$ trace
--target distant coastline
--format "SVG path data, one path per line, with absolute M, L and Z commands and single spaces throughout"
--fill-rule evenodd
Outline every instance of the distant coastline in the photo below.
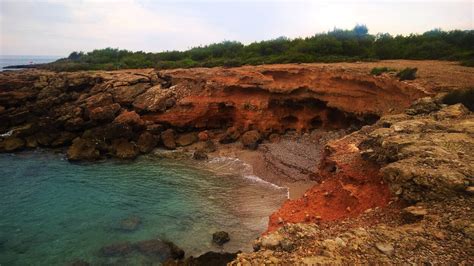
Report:
M 46 55 L 42 56 L 28 55 L 0 55 L 0 71 L 7 70 L 12 70 L 30 68 L 34 68 L 38 67 L 43 64 L 53 62 L 62 57 L 60 56 L 54 56 Z

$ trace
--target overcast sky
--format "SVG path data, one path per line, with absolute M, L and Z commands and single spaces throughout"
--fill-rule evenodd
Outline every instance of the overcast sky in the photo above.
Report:
M 435 28 L 450 29 L 474 29 L 474 0 L 414 1 L 388 1 L 384 0 L 372 1 L 315 1 L 170 1 L 134 0 L 107 1 L 91 0 L 45 0 L 41 1 L 27 0 L 0 0 L 0 55 L 67 55 L 72 51 L 88 51 L 98 48 L 110 47 L 155 52 L 166 50 L 182 50 L 195 46 L 228 40 L 235 40 L 247 43 L 285 36 L 293 38 L 310 36 L 316 33 L 330 30 L 335 27 L 349 29 L 358 23 L 367 25 L 370 33 L 387 32 L 394 34 L 420 33 Z

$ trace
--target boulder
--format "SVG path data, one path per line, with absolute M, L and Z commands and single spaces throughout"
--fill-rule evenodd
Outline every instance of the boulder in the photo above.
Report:
M 111 94 L 109 93 L 99 93 L 94 95 L 93 95 L 85 99 L 84 100 L 86 110 L 89 111 L 92 109 L 113 104 L 113 98 Z
M 256 130 L 252 130 L 246 132 L 242 135 L 241 140 L 243 147 L 254 150 L 258 147 L 259 142 L 261 138 L 261 137 L 260 133 Z
M 122 104 L 132 104 L 136 97 L 142 93 L 146 91 L 146 89 L 150 88 L 151 85 L 148 83 L 138 83 L 133 85 L 127 86 L 122 86 L 114 87 L 108 90 L 113 96 L 115 102 Z
M 407 223 L 412 223 L 417 222 L 423 219 L 426 214 L 427 216 L 427 210 L 424 208 L 420 206 L 409 206 L 411 207 L 404 208 L 402 211 L 402 216 L 403 220 Z
M 404 112 L 409 115 L 427 114 L 440 109 L 440 106 L 433 98 L 429 97 L 425 97 L 417 100 Z
M 137 146 L 141 153 L 148 153 L 154 149 L 152 148 L 155 148 L 158 142 L 157 136 L 154 135 L 148 132 L 143 132 L 139 137 L 137 142 Z
M 170 149 L 172 149 L 171 150 L 176 148 L 175 135 L 174 131 L 172 129 L 168 129 L 161 133 L 161 139 L 165 148 Z
M 178 247 L 173 243 L 156 239 L 151 239 L 149 240 L 140 241 L 135 244 L 136 249 L 141 253 L 147 256 L 151 256 L 158 257 L 163 261 L 170 259 L 183 259 L 185 254 L 183 250 Z
M 225 133 L 219 140 L 220 143 L 225 144 L 231 143 L 234 142 L 240 137 L 241 133 L 240 129 L 236 127 L 231 127 L 227 129 Z
M 196 144 L 196 150 L 199 151 L 207 153 L 209 152 L 213 152 L 217 150 L 217 147 L 215 143 L 211 140 L 208 140 L 204 142 L 200 142 Z
M 206 131 L 202 131 L 198 133 L 198 137 L 199 141 L 205 141 L 209 140 L 209 133 Z
M 137 157 L 139 152 L 138 148 L 133 144 L 128 141 L 127 139 L 122 138 L 120 139 L 116 139 L 112 141 L 112 143 L 111 148 L 117 158 L 124 159 L 133 159 Z
M 283 239 L 283 238 L 280 234 L 276 233 L 274 233 L 262 237 L 261 240 L 261 247 L 268 249 L 275 249 L 278 247 L 280 247 L 280 244 Z
M 210 251 L 203 254 L 196 258 L 191 257 L 185 261 L 189 263 L 185 265 L 205 265 L 214 266 L 227 265 L 235 259 L 237 258 L 237 253 L 232 253 L 222 252 L 222 253 Z
M 52 147 L 57 147 L 67 145 L 71 143 L 73 139 L 77 138 L 76 137 L 76 134 L 71 132 L 63 131 L 65 132 L 61 132 L 59 135 L 51 144 Z
M 93 109 L 89 110 L 89 117 L 91 120 L 98 121 L 109 121 L 113 120 L 120 109 L 121 107 L 118 103 L 114 103 L 109 105 L 97 107 Z
M 100 152 L 96 149 L 96 145 L 91 139 L 76 138 L 68 149 L 67 152 L 67 156 L 68 160 L 73 161 L 92 160 L 96 160 L 100 158 Z
M 394 251 L 394 248 L 392 244 L 379 242 L 375 244 L 375 246 L 379 251 L 388 256 L 389 256 L 393 255 Z
M 127 255 L 133 251 L 133 246 L 130 242 L 126 242 L 116 243 L 102 247 L 100 250 L 100 254 L 103 256 L 108 257 L 119 256 L 123 256 Z
M 25 142 L 23 139 L 16 137 L 10 136 L 3 140 L 3 141 L 0 145 L 2 145 L 4 150 L 8 152 L 10 152 L 21 149 L 22 148 L 25 146 Z
M 216 244 L 220 246 L 221 246 L 231 240 L 228 233 L 224 231 L 218 231 L 220 232 L 215 232 L 212 236 L 212 241 Z
M 119 115 L 115 118 L 113 122 L 117 124 L 129 125 L 135 128 L 140 128 L 144 126 L 144 122 L 141 118 L 139 114 L 138 114 L 134 111 L 129 111 L 125 110 Z
M 187 133 L 179 135 L 176 140 L 176 144 L 179 146 L 188 146 L 198 141 L 198 137 L 196 133 L 192 132 L 193 133 Z
M 157 85 L 150 88 L 145 92 L 140 95 L 134 100 L 133 105 L 136 109 L 143 111 L 156 112 L 158 111 L 163 112 L 168 108 L 172 107 L 175 103 L 173 99 L 174 95 L 174 91 L 163 89 L 162 90 L 161 85 Z

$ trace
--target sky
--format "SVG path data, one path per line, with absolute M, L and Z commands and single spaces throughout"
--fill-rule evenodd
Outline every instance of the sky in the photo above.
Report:
M 441 1 L 383 0 L 308 1 L 230 0 L 209 0 L 205 1 L 177 0 L 115 0 L 0 0 L 0 55 L 45 55 L 66 56 L 73 51 L 90 51 L 94 49 L 110 47 L 137 51 L 156 52 L 168 50 L 184 50 L 193 47 L 228 40 L 235 40 L 247 44 L 255 41 L 266 40 L 284 36 L 292 38 L 309 36 L 336 28 L 351 29 L 357 24 L 366 24 L 370 33 L 387 32 L 394 35 L 399 34 L 420 33 L 436 28 L 445 30 L 460 29 L 474 29 L 474 0 L 445 0 Z

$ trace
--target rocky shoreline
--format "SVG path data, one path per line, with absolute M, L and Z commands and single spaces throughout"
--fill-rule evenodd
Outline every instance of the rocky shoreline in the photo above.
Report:
M 409 256 L 415 256 L 413 262 L 472 263 L 472 213 L 473 160 L 473 114 L 462 105 L 444 106 L 439 97 L 422 98 L 442 92 L 474 85 L 473 73 L 471 69 L 439 62 L 385 61 L 376 64 L 391 66 L 405 65 L 418 66 L 421 75 L 416 81 L 402 82 L 390 75 L 372 76 L 367 73 L 373 63 L 273 65 L 232 68 L 204 68 L 157 71 L 152 69 L 63 73 L 34 70 L 0 72 L 0 152 L 12 152 L 39 147 L 66 148 L 69 161 L 92 161 L 110 157 L 129 160 L 158 148 L 190 152 L 195 161 L 224 156 L 238 158 L 252 166 L 254 174 L 271 183 L 290 188 L 290 199 L 270 217 L 268 233 L 255 243 L 256 252 L 239 254 L 233 265 L 302 263 L 307 264 L 332 263 L 402 262 Z M 416 256 L 411 252 L 428 244 L 439 253 L 456 248 L 455 256 L 443 257 L 426 253 Z M 449 217 L 444 217 L 440 211 L 445 206 L 453 210 Z M 421 244 L 411 248 L 413 239 L 419 239 Z M 449 243 L 439 243 L 447 239 Z

